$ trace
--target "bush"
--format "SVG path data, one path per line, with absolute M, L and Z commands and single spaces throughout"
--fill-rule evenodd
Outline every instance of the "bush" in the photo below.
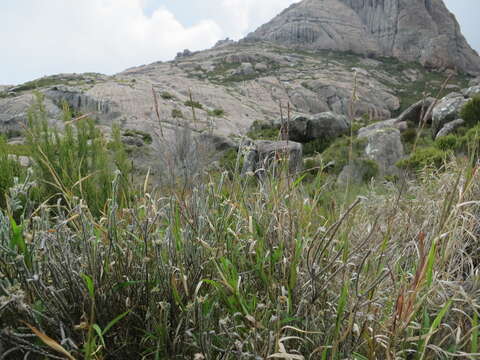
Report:
M 460 113 L 460 116 L 465 122 L 468 127 L 472 127 L 476 125 L 480 120 L 480 95 L 477 95 L 465 104 L 462 109 Z
M 178 109 L 172 109 L 172 110 L 171 114 L 172 118 L 182 118 L 184 117 L 182 111 Z
M 327 149 L 330 145 L 332 142 L 331 140 L 324 138 L 318 138 L 314 140 L 303 144 L 303 149 L 304 155 L 309 156 L 316 154 L 321 153 Z
M 225 111 L 222 109 L 215 109 L 211 111 L 209 111 L 209 115 L 211 116 L 222 117 L 225 115 Z
M 203 109 L 203 105 L 196 101 L 192 100 L 188 100 L 184 102 L 185 106 L 191 107 L 199 109 Z
M 480 149 L 480 123 L 472 128 L 466 131 L 466 132 L 462 137 L 458 139 L 457 144 L 457 149 L 464 152 L 469 153 L 477 153 Z
M 146 144 L 151 144 L 153 141 L 152 136 L 149 134 L 139 130 L 129 129 L 128 129 L 123 132 L 123 136 L 132 137 L 141 137 L 143 142 Z
M 406 130 L 402 132 L 401 137 L 402 142 L 405 144 L 413 144 L 415 141 L 417 136 L 417 132 L 415 128 L 407 128 Z
M 439 149 L 443 151 L 454 150 L 456 150 L 458 146 L 459 139 L 456 135 L 452 134 L 448 134 L 450 135 L 443 136 L 435 140 L 435 146 Z
M 349 162 L 350 158 L 350 146 L 352 146 L 352 160 L 363 156 L 363 154 L 367 140 L 347 137 L 342 137 L 333 142 L 321 155 L 324 164 L 326 165 L 330 163 L 333 164 L 327 169 L 331 172 L 335 174 L 339 174 L 342 170 Z
M 162 99 L 169 100 L 174 99 L 174 95 L 173 95 L 170 93 L 165 91 L 160 94 L 160 95 Z
M 280 125 L 276 125 L 259 121 L 255 121 L 252 125 L 249 132 L 248 131 L 247 136 L 254 140 L 278 140 L 280 136 L 279 131 L 280 133 Z
M 49 127 L 41 95 L 29 112 L 29 125 L 27 133 L 27 143 L 31 150 L 31 154 L 34 164 L 35 177 L 39 180 L 40 193 L 42 198 L 50 198 L 54 204 L 60 199 L 64 205 L 71 204 L 73 197 L 83 198 L 94 215 L 100 216 L 108 199 L 112 197 L 112 182 L 115 176 L 115 171 L 119 170 L 123 178 L 127 178 L 130 168 L 118 128 L 114 128 L 112 142 L 108 144 L 99 129 L 95 127 L 93 120 L 86 118 L 66 125 L 61 135 L 57 130 Z M 119 188 L 121 200 L 127 200 L 127 187 Z
M 0 209 L 4 209 L 6 205 L 6 195 L 8 194 L 8 190 L 14 185 L 14 178 L 21 178 L 25 175 L 25 171 L 16 160 L 9 155 L 10 152 L 7 144 L 5 139 L 0 136 Z
M 422 170 L 427 167 L 431 167 L 440 168 L 444 163 L 448 155 L 448 153 L 437 148 L 433 147 L 428 147 L 426 148 L 418 148 L 415 152 L 411 154 L 409 158 L 400 160 L 397 164 L 398 167 L 405 169 L 417 171 Z

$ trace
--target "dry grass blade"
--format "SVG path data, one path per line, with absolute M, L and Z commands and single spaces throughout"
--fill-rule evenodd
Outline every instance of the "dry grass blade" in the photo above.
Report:
M 24 323 L 25 325 L 30 328 L 35 335 L 46 345 L 52 349 L 64 355 L 70 360 L 75 360 L 75 358 L 57 342 L 31 325 L 25 322 Z

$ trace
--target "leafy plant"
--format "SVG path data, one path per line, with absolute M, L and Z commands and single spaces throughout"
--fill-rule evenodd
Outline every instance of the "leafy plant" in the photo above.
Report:
M 477 95 L 467 102 L 463 107 L 460 112 L 460 116 L 465 122 L 468 127 L 472 127 L 476 125 L 480 122 L 480 95 Z

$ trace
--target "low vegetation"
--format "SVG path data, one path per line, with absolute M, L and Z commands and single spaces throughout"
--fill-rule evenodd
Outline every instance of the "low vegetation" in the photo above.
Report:
M 88 118 L 68 123 L 62 134 L 47 126 L 41 101 L 31 110 L 27 145 L 34 165 L 27 171 L 9 156 L 5 140 L 0 141 L 0 344 L 3 358 L 74 359 L 307 359 L 475 359 L 478 355 L 480 295 L 478 229 L 480 181 L 474 159 L 444 157 L 447 145 L 432 145 L 435 151 L 420 146 L 409 159 L 408 166 L 419 170 L 416 178 L 337 189 L 332 173 L 337 173 L 349 159 L 361 160 L 362 141 L 347 137 L 339 139 L 312 160 L 311 168 L 318 168 L 307 182 L 303 173 L 293 176 L 286 171 L 257 180 L 239 174 L 241 156 L 233 149 L 225 157 L 226 172 L 206 171 L 189 187 L 150 188 L 148 178 L 140 185 L 132 183 L 119 130 L 113 129 L 113 140 L 108 143 Z M 257 130 L 273 137 L 274 130 L 258 126 Z M 473 128 L 462 136 L 472 137 Z M 443 172 L 435 169 L 440 160 Z

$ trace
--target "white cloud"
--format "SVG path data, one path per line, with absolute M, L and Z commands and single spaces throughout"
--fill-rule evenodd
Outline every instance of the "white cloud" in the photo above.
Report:
M 0 7 L 0 52 L 1 56 L 0 83 L 17 83 L 48 74 L 63 72 L 79 72 L 92 71 L 108 73 L 114 73 L 131 66 L 161 60 L 172 59 L 179 49 L 189 48 L 195 50 L 211 46 L 224 35 L 218 24 L 211 20 L 201 21 L 190 27 L 184 27 L 167 8 L 159 8 L 148 18 L 143 11 L 143 0 L 2 0 Z

